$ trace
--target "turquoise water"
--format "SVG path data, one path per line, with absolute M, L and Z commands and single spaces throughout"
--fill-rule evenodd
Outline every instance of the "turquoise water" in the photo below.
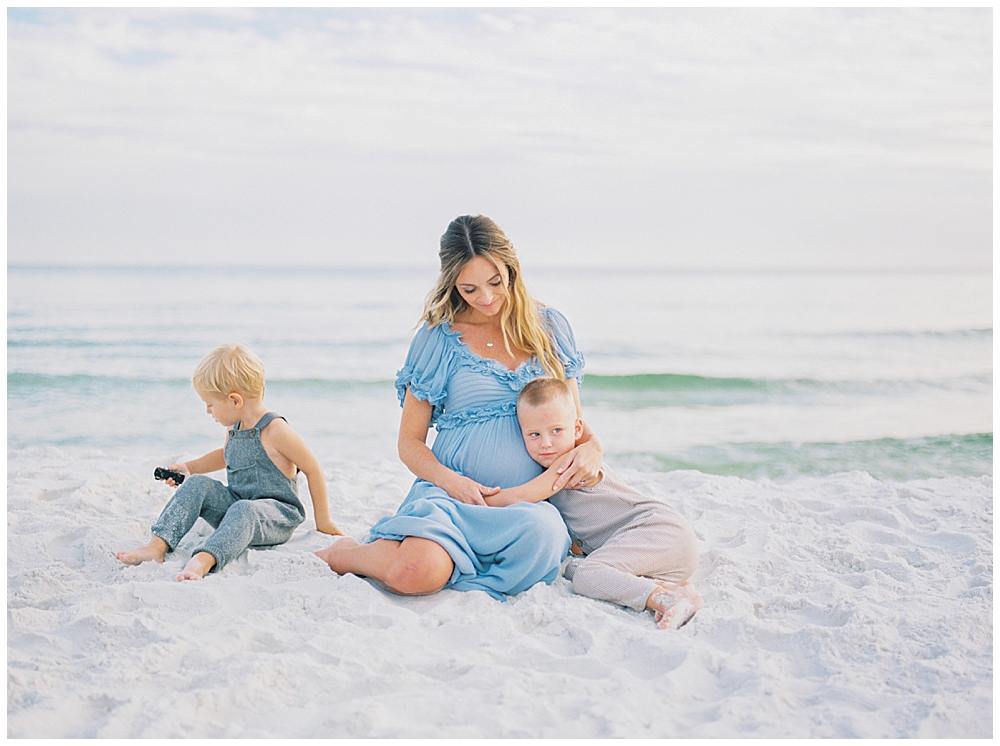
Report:
M 894 380 L 854 381 L 846 380 L 717 378 L 674 374 L 640 374 L 615 376 L 592 375 L 586 378 L 588 401 L 597 404 L 607 404 L 624 409 L 661 406 L 729 406 L 748 403 L 795 402 L 803 404 L 824 400 L 835 401 L 847 396 L 866 397 L 890 397 L 903 393 L 938 390 L 951 390 L 959 386 L 978 391 L 988 392 L 991 387 L 991 375 L 968 375 L 959 380 Z
M 532 294 L 566 313 L 588 362 L 581 393 L 586 417 L 601 437 L 610 463 L 650 471 L 693 469 L 709 473 L 781 480 L 859 470 L 881 479 L 992 475 L 992 273 L 761 273 L 535 269 L 524 266 Z M 364 456 L 394 459 L 399 410 L 392 382 L 435 274 L 433 268 L 385 270 L 185 270 L 9 268 L 8 273 L 8 448 L 119 449 L 156 458 L 216 447 L 221 434 L 191 390 L 188 375 L 202 355 L 223 341 L 243 341 L 258 351 L 268 368 L 268 404 L 288 417 L 322 460 Z
M 902 440 L 890 438 L 842 443 L 737 443 L 695 447 L 676 455 L 640 454 L 622 454 L 617 458 L 620 464 L 651 471 L 670 471 L 680 469 L 692 469 L 707 473 L 756 479 L 767 478 L 778 481 L 789 477 L 820 476 L 846 471 L 865 471 L 875 478 L 902 481 L 914 479 L 954 476 L 992 475 L 993 437 L 991 433 L 960 436 L 943 436 Z

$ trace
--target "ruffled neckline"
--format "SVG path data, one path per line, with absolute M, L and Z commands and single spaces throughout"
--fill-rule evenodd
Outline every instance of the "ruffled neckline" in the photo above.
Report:
M 478 372 L 491 372 L 512 383 L 522 378 L 527 370 L 532 374 L 537 374 L 537 358 L 533 356 L 512 370 L 498 360 L 483 357 L 477 354 L 461 339 L 462 333 L 447 323 L 440 324 L 443 333 L 452 340 L 461 358 L 468 363 Z

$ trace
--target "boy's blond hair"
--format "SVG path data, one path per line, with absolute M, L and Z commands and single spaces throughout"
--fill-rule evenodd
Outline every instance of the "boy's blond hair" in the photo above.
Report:
M 224 398 L 235 391 L 251 399 L 263 398 L 264 393 L 265 368 L 259 357 L 247 348 L 239 344 L 232 343 L 222 345 L 211 352 L 200 361 L 192 376 L 192 383 L 198 391 Z
M 517 402 L 517 406 L 539 406 L 548 404 L 559 399 L 564 399 L 575 407 L 575 402 L 568 384 L 564 381 L 553 377 L 541 377 L 526 384 L 520 393 Z

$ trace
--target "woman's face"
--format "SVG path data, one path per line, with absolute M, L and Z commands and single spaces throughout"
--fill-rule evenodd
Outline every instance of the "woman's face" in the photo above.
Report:
M 490 318 L 500 312 L 506 299 L 506 289 L 509 277 L 506 266 L 501 265 L 499 270 L 492 262 L 483 257 L 475 257 L 464 265 L 457 278 L 456 287 L 461 295 L 471 308 Z

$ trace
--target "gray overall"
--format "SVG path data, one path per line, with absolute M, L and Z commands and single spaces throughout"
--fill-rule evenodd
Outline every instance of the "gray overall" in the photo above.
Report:
M 230 431 L 224 452 L 228 486 L 203 475 L 193 475 L 185 480 L 165 507 L 151 531 L 166 542 L 172 552 L 200 516 L 216 530 L 191 553 L 208 552 L 217 560 L 211 571 L 220 570 L 250 547 L 260 548 L 282 544 L 290 538 L 295 528 L 305 520 L 305 510 L 298 498 L 296 481 L 285 476 L 268 456 L 260 440 L 261 431 L 279 415 L 269 411 L 251 428 L 241 430 L 238 422 Z

